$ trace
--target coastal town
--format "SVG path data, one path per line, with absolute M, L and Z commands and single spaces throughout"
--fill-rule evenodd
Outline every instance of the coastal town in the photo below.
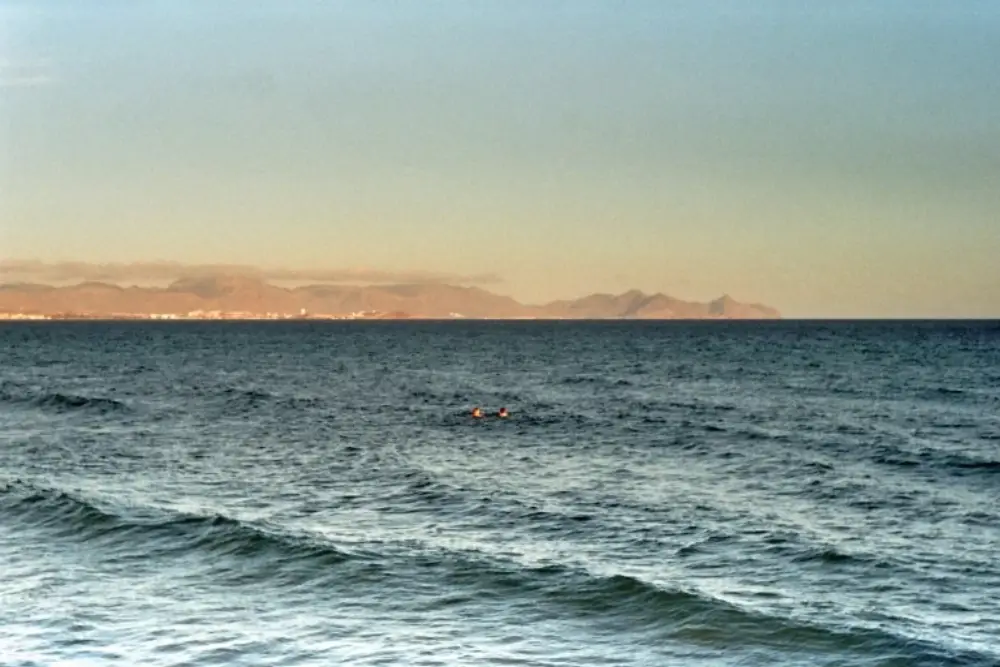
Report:
M 269 312 L 263 313 L 213 310 L 209 311 L 196 310 L 185 313 L 92 313 L 85 312 L 47 313 L 19 313 L 0 312 L 0 321 L 105 320 L 166 320 L 173 321 L 228 320 L 254 321 L 263 320 L 389 320 L 412 319 L 411 315 L 399 312 L 363 311 L 341 314 L 313 314 L 303 310 L 296 314 Z M 454 313 L 453 319 L 462 319 L 461 315 Z

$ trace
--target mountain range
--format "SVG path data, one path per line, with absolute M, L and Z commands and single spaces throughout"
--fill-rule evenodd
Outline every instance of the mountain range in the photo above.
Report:
M 258 314 L 275 313 L 298 316 L 303 310 L 310 314 L 336 316 L 364 312 L 417 318 L 538 319 L 780 319 L 778 311 L 766 305 L 741 303 L 726 295 L 706 303 L 686 301 L 662 294 L 646 294 L 635 289 L 621 294 L 594 294 L 576 299 L 555 301 L 541 305 L 528 305 L 481 288 L 439 284 L 414 284 L 357 286 L 321 284 L 289 288 L 278 286 L 253 276 L 219 275 L 182 278 L 165 287 L 124 287 L 113 283 L 89 282 L 66 286 L 32 283 L 0 284 L 0 313 L 28 313 L 44 315 L 128 316 L 147 316 L 155 314 L 186 314 L 196 311 L 217 311 Z

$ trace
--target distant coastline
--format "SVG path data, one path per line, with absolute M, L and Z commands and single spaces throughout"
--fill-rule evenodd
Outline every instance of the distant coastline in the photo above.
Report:
M 333 284 L 318 284 L 291 288 L 279 287 L 257 277 L 237 275 L 182 278 L 165 287 L 142 287 L 92 281 L 66 286 L 31 283 L 0 284 L 0 320 L 226 320 L 659 320 L 765 320 L 782 319 L 777 309 L 766 305 L 740 302 L 726 294 L 710 302 L 687 301 L 659 293 L 650 295 L 634 289 L 620 294 L 601 293 L 538 305 L 528 305 L 481 288 L 433 283 L 358 286 Z
M 403 313 L 376 313 L 361 315 L 288 315 L 267 313 L 257 314 L 223 313 L 217 316 L 122 314 L 81 314 L 71 313 L 43 314 L 0 313 L 0 322 L 206 322 L 338 322 L 361 321 L 438 322 L 640 322 L 670 321 L 681 322 L 768 321 L 795 321 L 782 318 L 742 318 L 720 317 L 684 318 L 637 318 L 615 317 L 594 318 L 578 317 L 573 318 L 544 316 L 530 317 L 450 317 L 416 316 Z

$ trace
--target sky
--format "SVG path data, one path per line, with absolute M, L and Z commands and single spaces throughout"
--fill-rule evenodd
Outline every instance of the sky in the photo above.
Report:
M 249 265 L 289 270 L 453 276 L 530 303 L 634 288 L 702 301 L 722 294 L 775 306 L 787 317 L 1000 317 L 1000 2 L 984 1 L 592 0 L 261 1 L 211 0 L 0 0 L 0 260 L 54 262 L 165 262 Z

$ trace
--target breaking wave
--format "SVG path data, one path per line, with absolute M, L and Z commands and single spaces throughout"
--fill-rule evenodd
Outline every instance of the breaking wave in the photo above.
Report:
M 570 613 L 597 623 L 624 625 L 645 638 L 687 642 L 732 650 L 834 651 L 870 655 L 896 655 L 908 665 L 987 665 L 991 657 L 971 651 L 958 652 L 926 641 L 916 641 L 876 627 L 826 627 L 796 619 L 765 613 L 695 590 L 685 590 L 650 581 L 633 574 L 594 571 L 574 563 L 531 564 L 515 557 L 421 541 L 369 542 L 361 548 L 340 546 L 323 537 L 257 524 L 214 513 L 201 515 L 147 508 L 133 508 L 123 513 L 81 494 L 15 480 L 0 485 L 0 510 L 5 521 L 48 532 L 55 539 L 90 543 L 92 547 L 104 551 L 107 558 L 176 558 L 182 555 L 200 555 L 215 577 L 239 585 L 314 587 L 317 591 L 330 584 L 331 568 L 353 568 L 355 585 L 375 585 L 416 576 L 438 578 L 443 594 L 427 604 L 457 604 L 486 596 L 506 596 L 519 604 L 544 605 L 554 613 Z M 808 558 L 840 563 L 855 557 L 829 550 L 810 554 Z M 362 568 L 367 576 L 356 577 Z

